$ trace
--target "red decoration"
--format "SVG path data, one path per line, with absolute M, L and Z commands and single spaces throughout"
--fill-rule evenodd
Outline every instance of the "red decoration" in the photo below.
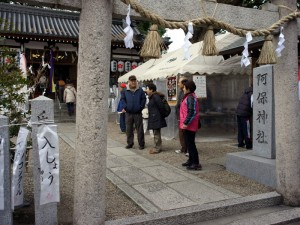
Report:
M 137 68 L 138 65 L 137 62 L 132 62 L 131 66 L 132 70 L 136 68 Z
M 119 72 L 123 72 L 124 70 L 124 62 L 122 61 L 118 61 L 118 63 L 117 67 Z

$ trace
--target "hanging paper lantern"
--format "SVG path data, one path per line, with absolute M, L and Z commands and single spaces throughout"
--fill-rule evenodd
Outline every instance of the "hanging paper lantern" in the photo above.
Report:
M 139 62 L 138 65 L 139 66 L 143 64 L 143 62 Z
M 117 68 L 118 68 L 118 72 L 123 72 L 124 70 L 124 62 L 122 61 L 118 61 Z
M 116 72 L 117 70 L 117 61 L 113 60 L 111 62 L 111 72 Z
M 132 70 L 136 68 L 138 65 L 138 63 L 136 62 L 132 62 L 131 67 Z
M 125 71 L 128 72 L 131 70 L 131 62 L 127 61 L 125 63 Z

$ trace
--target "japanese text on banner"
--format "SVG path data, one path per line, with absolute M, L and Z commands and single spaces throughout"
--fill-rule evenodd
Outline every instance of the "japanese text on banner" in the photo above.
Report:
M 259 88 L 259 90 L 257 94 L 258 97 L 256 98 L 257 104 L 257 112 L 255 113 L 256 117 L 255 119 L 259 128 L 257 131 L 255 139 L 259 144 L 266 144 L 271 141 L 269 141 L 270 136 L 269 135 L 265 130 L 266 126 L 266 123 L 268 119 L 268 112 L 266 109 L 265 105 L 269 104 L 269 99 L 270 97 L 267 92 L 265 86 L 266 88 L 268 80 L 267 78 L 268 74 L 266 73 L 263 74 L 259 73 L 256 77 L 257 85 Z
M 15 206 L 23 205 L 24 193 L 23 186 L 24 182 L 24 178 L 25 158 L 27 142 L 27 137 L 29 133 L 29 130 L 23 127 L 21 127 L 18 134 L 16 148 L 14 159 L 13 167 L 12 186 L 12 208 L 13 210 Z
M 57 131 L 57 125 L 43 125 L 39 127 L 37 136 L 39 153 L 40 164 L 40 168 L 38 168 L 40 175 L 41 190 L 40 197 L 40 203 L 41 205 L 53 202 L 60 202 L 59 187 L 59 145 Z

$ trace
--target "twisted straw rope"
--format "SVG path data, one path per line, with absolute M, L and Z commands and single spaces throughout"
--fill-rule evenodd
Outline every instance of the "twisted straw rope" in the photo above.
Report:
M 243 37 L 250 31 L 253 37 L 258 36 L 264 36 L 272 34 L 274 31 L 284 24 L 295 19 L 300 17 L 300 13 L 295 11 L 283 17 L 275 23 L 266 29 L 261 29 L 252 31 L 236 28 L 231 25 L 221 21 L 219 21 L 212 17 L 209 17 L 193 19 L 189 21 L 179 22 L 174 22 L 168 21 L 156 14 L 150 11 L 145 9 L 134 0 L 120 0 L 126 4 L 130 4 L 133 9 L 142 16 L 148 19 L 154 23 L 166 28 L 177 29 L 182 28 L 184 31 L 188 25 L 188 22 L 192 22 L 195 26 L 211 25 L 215 28 L 224 29 L 236 35 Z

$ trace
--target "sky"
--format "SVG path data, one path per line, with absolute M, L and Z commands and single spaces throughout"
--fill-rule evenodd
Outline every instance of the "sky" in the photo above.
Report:
M 167 30 L 164 36 L 170 37 L 171 39 L 169 40 L 173 42 L 169 45 L 169 49 L 168 52 L 171 52 L 176 50 L 182 47 L 184 43 L 184 39 L 185 35 L 183 30 L 181 29 L 168 29 L 167 27 L 166 31 Z

